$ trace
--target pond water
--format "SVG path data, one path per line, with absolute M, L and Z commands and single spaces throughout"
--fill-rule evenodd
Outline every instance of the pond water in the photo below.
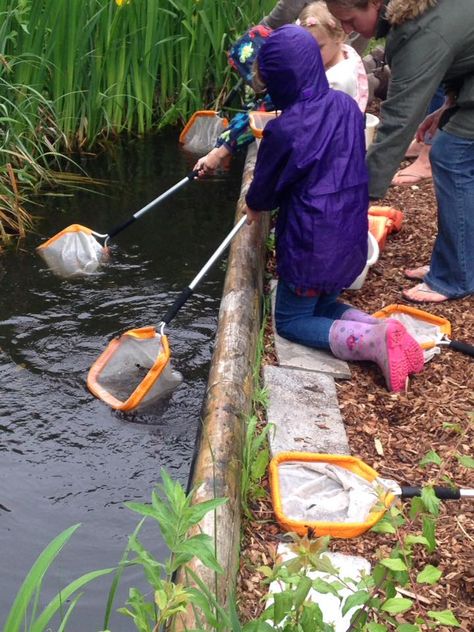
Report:
M 184 382 L 170 396 L 141 413 L 126 414 L 113 411 L 90 394 L 85 383 L 88 370 L 114 333 L 138 326 L 157 324 L 175 297 L 190 282 L 231 228 L 241 182 L 242 162 L 235 159 L 229 172 L 204 180 L 191 182 L 116 238 L 112 245 L 112 260 L 97 276 L 73 281 L 61 280 L 51 274 L 34 251 L 35 246 L 71 223 L 81 223 L 99 232 L 107 232 L 181 179 L 192 167 L 195 160 L 180 149 L 175 134 L 166 133 L 88 161 L 84 166 L 89 174 L 106 182 L 100 189 L 40 199 L 47 206 L 33 209 L 40 218 L 37 229 L 19 249 L 0 256 L 0 364 L 1 386 L 0 409 L 0 527 L 1 553 L 0 590 L 0 625 L 4 622 L 18 588 L 40 551 L 62 530 L 76 523 L 82 523 L 46 576 L 43 594 L 48 601 L 63 585 L 89 571 L 116 565 L 140 517 L 123 506 L 126 500 L 148 502 L 162 467 L 186 486 L 207 379 L 224 275 L 224 264 L 216 264 L 167 329 L 175 367 L 184 375 Z M 97 580 L 86 588 L 68 629 L 83 632 L 100 631 L 111 577 Z M 125 604 L 129 586 L 145 587 L 140 569 L 127 569 L 115 607 Z M 167 555 L 156 528 L 146 523 L 141 538 L 158 558 Z M 114 613 L 112 631 L 133 630 L 130 620 Z

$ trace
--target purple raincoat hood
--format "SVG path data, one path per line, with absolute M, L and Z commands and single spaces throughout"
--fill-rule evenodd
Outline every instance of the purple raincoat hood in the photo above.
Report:
M 272 101 L 277 109 L 284 109 L 290 106 L 298 100 L 325 94 L 330 90 L 321 58 L 318 44 L 312 35 L 297 25 L 286 25 L 271 34 L 262 46 L 257 57 L 258 64 L 261 77 L 265 83 Z

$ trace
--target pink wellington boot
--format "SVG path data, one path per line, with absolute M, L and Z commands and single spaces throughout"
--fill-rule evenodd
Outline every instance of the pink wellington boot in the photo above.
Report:
M 381 369 L 387 385 L 388 390 L 397 392 L 404 391 L 409 373 L 419 373 L 424 367 L 424 356 L 421 348 L 414 338 L 410 336 L 403 325 L 394 319 L 386 319 L 377 324 L 371 324 L 352 321 L 336 320 L 331 327 L 329 337 L 329 342 L 332 353 L 338 358 L 351 361 L 358 361 L 367 360 L 375 362 Z
M 341 315 L 340 320 L 351 321 L 362 323 L 372 324 L 376 324 L 380 322 L 380 320 L 373 316 L 367 313 L 352 307 L 350 307 Z

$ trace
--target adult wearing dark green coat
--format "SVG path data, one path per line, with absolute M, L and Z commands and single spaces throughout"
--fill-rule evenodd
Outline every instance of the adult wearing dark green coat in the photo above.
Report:
M 418 286 L 404 291 L 405 298 L 417 302 L 437 302 L 474 294 L 474 4 L 473 0 L 327 0 L 328 7 L 347 33 L 356 31 L 365 37 L 386 37 L 386 59 L 391 69 L 392 77 L 387 97 L 381 108 L 381 122 L 376 141 L 370 148 L 367 159 L 370 177 L 369 194 L 374 200 L 384 195 L 414 134 L 421 140 L 425 131 L 438 129 L 431 153 L 433 180 L 438 206 L 438 231 L 428 271 Z M 439 84 L 445 85 L 446 103 L 442 108 L 423 119 L 428 105 Z M 426 271 L 420 268 L 420 277 Z

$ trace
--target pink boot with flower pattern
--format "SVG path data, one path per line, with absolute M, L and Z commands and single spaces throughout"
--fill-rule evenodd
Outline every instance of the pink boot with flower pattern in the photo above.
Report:
M 376 324 L 371 324 L 352 321 L 336 320 L 331 327 L 329 337 L 329 342 L 332 353 L 338 358 L 351 361 L 374 361 L 382 371 L 387 385 L 388 390 L 397 392 L 405 390 L 408 376 L 412 373 L 419 373 L 424 367 L 424 356 L 421 348 L 414 338 L 410 336 L 404 326 L 396 320 L 388 319 Z

